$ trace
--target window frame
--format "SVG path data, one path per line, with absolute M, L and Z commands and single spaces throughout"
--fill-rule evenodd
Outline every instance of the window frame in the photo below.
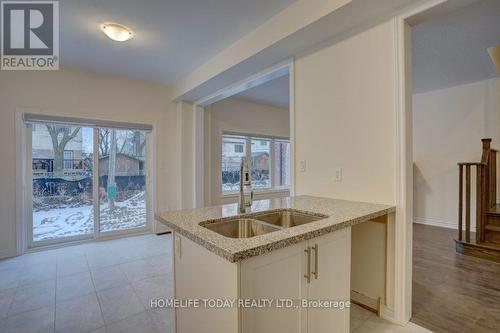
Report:
M 288 167 L 290 168 L 289 173 L 288 185 L 276 185 L 275 183 L 276 179 L 277 178 L 273 177 L 273 188 L 290 190 L 291 188 L 292 178 L 291 171 L 292 167 L 292 163 L 291 158 L 292 160 L 291 149 L 291 142 L 289 139 L 287 140 L 279 138 L 275 138 L 272 142 L 272 159 L 275 164 L 276 162 L 276 158 L 275 160 L 276 154 L 276 143 L 286 143 L 289 145 L 290 153 L 290 158 L 288 162 Z M 274 171 L 273 169 L 273 173 L 274 175 Z
M 276 184 L 276 180 L 274 176 L 275 156 L 275 142 L 282 142 L 291 144 L 290 138 L 285 137 L 264 135 L 259 134 L 241 133 L 229 132 L 223 131 L 220 136 L 220 162 L 218 165 L 219 189 L 221 198 L 230 197 L 237 195 L 238 191 L 223 191 L 222 174 L 222 158 L 224 139 L 234 137 L 245 140 L 245 155 L 248 161 L 252 161 L 252 152 L 251 148 L 252 144 L 252 140 L 264 140 L 270 142 L 269 173 L 271 184 L 271 186 L 267 188 L 257 188 L 253 187 L 254 193 L 259 194 L 274 193 L 290 191 L 291 187 L 291 178 L 288 185 L 284 186 L 279 186 Z M 288 163 L 291 164 L 291 155 Z
M 250 136 L 246 138 L 249 142 L 250 147 L 248 152 L 247 150 L 247 160 L 252 161 L 252 152 L 251 148 L 252 144 L 252 141 L 256 141 L 256 147 L 257 145 L 261 146 L 261 141 L 268 141 L 270 145 L 269 152 L 270 156 L 269 157 L 269 173 L 270 187 L 261 187 L 257 188 L 252 185 L 253 191 L 260 193 L 275 190 L 275 186 L 273 174 L 274 162 L 274 138 L 265 138 L 261 136 Z
M 21 236 L 22 242 L 20 246 L 20 252 L 43 247 L 49 248 L 70 245 L 75 242 L 87 242 L 102 239 L 112 239 L 132 235 L 138 235 L 150 231 L 155 233 L 157 225 L 154 219 L 156 184 L 156 156 L 153 148 L 156 144 L 155 127 L 150 130 L 136 128 L 110 127 L 120 130 L 144 131 L 146 140 L 144 158 L 145 156 L 145 167 L 144 172 L 146 177 L 145 184 L 146 225 L 135 228 L 109 231 L 100 231 L 100 215 L 99 197 L 99 158 L 93 158 L 92 193 L 92 201 L 94 225 L 94 231 L 89 233 L 34 241 L 33 236 L 33 186 L 27 186 L 22 194 L 24 206 L 22 214 L 25 218 L 19 222 L 25 230 Z M 23 139 L 19 148 L 20 159 L 22 163 L 23 181 L 29 184 L 33 184 L 33 159 L 32 155 L 33 147 L 33 133 L 37 125 L 43 126 L 50 121 L 40 120 L 33 120 L 27 121 L 24 117 L 27 113 L 19 111 L 16 121 L 20 129 L 20 134 Z M 57 123 L 63 126 L 78 126 L 92 128 L 93 134 L 92 151 L 95 157 L 99 155 L 98 133 L 100 126 L 94 127 L 87 125 L 90 121 L 85 123 L 65 122 L 61 121 Z M 72 151 L 74 160 L 74 150 L 65 149 L 63 153 L 63 167 L 64 165 L 64 152 Z
M 234 152 L 235 153 L 243 153 L 243 151 L 244 149 L 242 144 L 235 144 L 234 149 L 235 147 Z M 235 148 L 237 147 L 241 147 L 241 151 L 239 151 Z
M 74 151 L 72 150 L 64 150 L 63 153 L 63 169 L 66 170 L 73 170 L 75 169 L 74 164 L 73 165 L 75 159 L 74 156 Z M 69 157 L 69 158 L 66 157 L 70 156 Z

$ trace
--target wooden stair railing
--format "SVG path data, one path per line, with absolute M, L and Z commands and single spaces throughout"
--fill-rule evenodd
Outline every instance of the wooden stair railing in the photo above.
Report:
M 464 162 L 458 163 L 459 169 L 459 191 L 458 224 L 458 241 L 463 243 L 463 223 L 465 214 L 465 243 L 471 243 L 471 203 L 472 171 L 475 167 L 476 175 L 476 236 L 475 243 L 480 244 L 485 242 L 485 233 L 487 218 L 487 213 L 491 208 L 496 206 L 497 189 L 496 170 L 496 155 L 497 151 L 491 148 L 491 139 L 482 139 L 483 150 L 480 162 Z M 465 212 L 464 209 L 464 169 L 465 171 Z

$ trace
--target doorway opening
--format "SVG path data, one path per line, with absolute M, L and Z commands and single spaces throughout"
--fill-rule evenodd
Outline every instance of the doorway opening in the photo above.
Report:
M 37 120 L 36 116 L 27 116 L 31 120 L 26 121 L 26 178 L 29 185 L 26 195 L 27 199 L 27 248 L 32 248 L 75 241 L 94 239 L 144 232 L 150 228 L 151 210 L 149 160 L 150 130 L 141 128 L 90 125 L 86 123 Z
M 204 122 L 203 127 L 204 143 L 204 205 L 209 206 L 238 202 L 240 175 L 240 164 L 243 157 L 249 161 L 255 200 L 269 199 L 289 196 L 293 186 L 293 129 L 292 120 L 293 116 L 290 66 L 287 62 L 256 75 L 225 90 L 196 103 L 204 107 Z
M 406 108 L 411 130 L 406 137 L 410 144 L 407 160 L 413 168 L 412 179 L 413 235 L 412 322 L 436 332 L 495 332 L 499 330 L 496 313 L 500 310 L 500 300 L 497 294 L 500 272 L 500 264 L 485 258 L 488 251 L 480 250 L 482 258 L 457 253 L 455 244 L 472 243 L 476 248 L 483 247 L 474 240 L 483 241 L 480 235 L 473 232 L 481 230 L 486 214 L 496 215 L 486 207 L 498 206 L 495 198 L 499 188 L 487 179 L 498 170 L 488 160 L 490 140 L 480 140 L 492 137 L 491 148 L 500 148 L 500 102 L 498 74 L 487 50 L 500 43 L 500 29 L 497 23 L 500 5 L 496 0 L 479 0 L 458 2 L 446 1 L 407 19 L 409 37 L 405 39 L 411 58 L 411 76 L 406 76 L 406 81 L 412 81 L 412 89 L 406 92 L 412 104 Z M 496 227 L 490 224 L 490 236 L 496 237 Z M 483 196 L 483 185 L 491 191 Z M 488 175 L 483 178 L 479 177 L 484 169 Z M 459 231 L 463 221 L 465 232 Z

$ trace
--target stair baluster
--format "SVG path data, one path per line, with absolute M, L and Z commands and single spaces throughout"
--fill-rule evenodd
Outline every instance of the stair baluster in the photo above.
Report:
M 463 165 L 459 164 L 459 193 L 458 224 L 458 240 L 462 242 L 463 234 Z
M 497 204 L 497 163 L 496 158 L 497 150 L 491 148 L 491 139 L 482 139 L 482 154 L 480 162 L 466 162 L 458 163 L 459 169 L 459 188 L 458 217 L 458 239 L 456 242 L 456 248 L 457 252 L 484 258 L 500 262 L 500 205 Z M 472 168 L 476 167 L 476 234 L 475 241 L 471 243 L 471 196 Z M 464 213 L 465 215 L 465 237 L 463 232 Z M 464 168 L 465 170 L 465 185 L 464 182 Z

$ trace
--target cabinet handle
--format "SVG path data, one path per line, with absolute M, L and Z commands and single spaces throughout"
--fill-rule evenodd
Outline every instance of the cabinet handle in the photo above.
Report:
M 307 283 L 310 283 L 311 277 L 311 247 L 306 247 L 308 248 L 303 251 L 306 253 L 307 257 L 307 272 L 304 276 L 305 279 L 306 277 Z
M 318 246 L 316 243 L 312 249 L 314 250 L 315 254 L 314 260 L 315 262 L 314 267 L 314 271 L 311 273 L 313 274 L 315 279 L 318 279 Z

